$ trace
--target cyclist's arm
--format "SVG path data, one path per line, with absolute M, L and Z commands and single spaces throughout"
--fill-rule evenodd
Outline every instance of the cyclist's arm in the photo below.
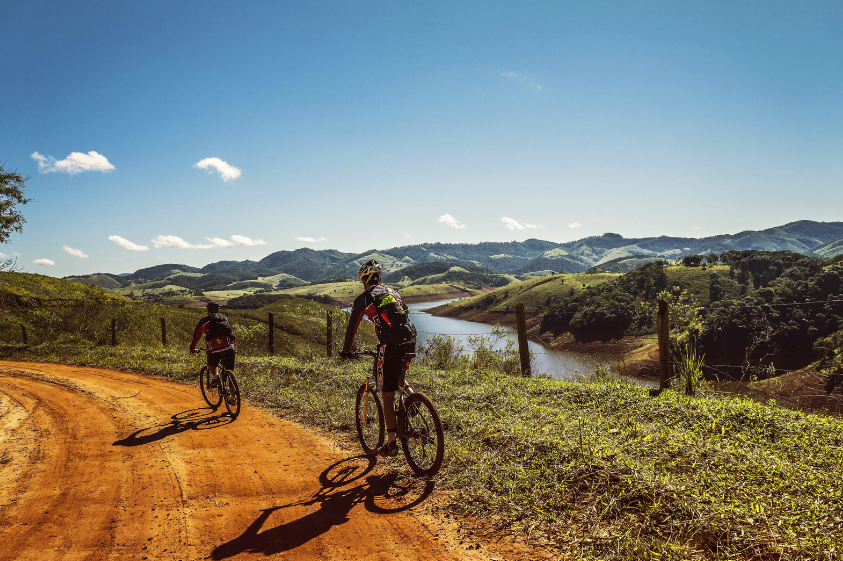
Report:
M 203 334 L 207 331 L 209 322 L 204 317 L 199 323 L 195 329 L 192 341 L 190 347 L 190 351 L 191 353 L 195 352 L 196 345 L 197 345 Z
M 356 298 L 352 306 L 351 313 L 347 327 L 343 346 L 342 353 L 349 353 L 351 349 L 359 324 L 362 319 L 364 311 L 366 307 L 366 295 L 369 293 L 363 293 Z

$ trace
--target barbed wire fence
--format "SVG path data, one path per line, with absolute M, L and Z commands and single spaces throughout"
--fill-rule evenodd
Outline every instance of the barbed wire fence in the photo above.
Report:
M 2 337 L 7 342 L 18 340 L 25 344 L 62 340 L 85 340 L 99 344 L 188 345 L 197 318 L 173 315 L 166 319 L 148 313 L 148 303 L 108 299 L 86 299 L 56 298 L 38 300 L 28 316 L 29 332 L 24 324 L 2 326 Z M 766 365 L 704 363 L 702 367 L 707 377 L 698 390 L 703 394 L 727 398 L 748 398 L 793 409 L 816 411 L 837 415 L 843 414 L 843 373 L 807 369 L 784 369 Z M 328 310 L 324 321 L 314 321 L 297 331 L 275 321 L 272 313 L 265 319 L 253 315 L 247 316 L 266 328 L 250 332 L 244 342 L 249 348 L 249 355 L 302 354 L 302 350 L 279 343 L 276 329 L 293 332 L 304 340 L 325 341 L 324 356 L 334 357 L 344 336 L 349 315 L 341 310 Z M 657 370 L 660 376 L 638 379 L 658 390 L 678 384 L 677 372 L 683 364 L 671 358 L 669 320 L 656 320 L 659 337 L 658 359 L 642 359 L 642 363 L 648 364 L 650 373 Z M 558 357 L 557 352 L 528 350 L 523 305 L 519 304 L 514 313 L 520 376 L 532 376 L 536 356 Z M 779 308 L 787 308 L 843 305 L 843 299 L 830 299 L 788 303 L 714 305 L 708 310 L 754 309 L 763 313 Z M 428 339 L 435 337 L 490 337 L 490 330 L 443 333 L 418 330 L 418 334 Z M 573 371 L 561 364 L 549 373 L 546 365 L 543 372 L 559 379 L 588 373 Z M 659 317 L 670 317 L 667 304 L 658 311 Z M 311 344 L 305 353 L 315 358 L 318 354 Z M 611 363 L 599 364 L 605 369 L 611 369 Z M 669 327 L 665 335 L 662 321 Z

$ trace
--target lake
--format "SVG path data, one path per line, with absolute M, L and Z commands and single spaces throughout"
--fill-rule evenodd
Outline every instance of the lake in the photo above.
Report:
M 593 372 L 600 365 L 608 369 L 619 359 L 614 355 L 596 355 L 548 349 L 539 342 L 530 339 L 528 343 L 529 349 L 535 354 L 534 373 L 545 373 L 554 378 L 561 379 L 571 378 L 578 374 Z M 411 319 L 417 328 L 420 342 L 436 334 L 453 335 L 460 343 L 467 353 L 472 349 L 468 344 L 468 337 L 474 335 L 490 335 L 493 326 L 488 324 L 430 315 L 424 311 L 455 300 L 454 299 L 408 304 L 411 314 Z M 512 339 L 517 347 L 517 333 L 515 329 L 504 326 L 507 337 Z

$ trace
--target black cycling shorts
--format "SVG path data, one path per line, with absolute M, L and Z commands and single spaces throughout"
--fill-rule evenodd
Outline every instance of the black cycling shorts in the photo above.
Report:
M 234 349 L 229 349 L 224 351 L 213 353 L 207 353 L 207 365 L 212 368 L 218 366 L 221 362 L 224 369 L 233 371 L 235 364 L 235 353 Z
M 379 356 L 383 351 L 383 359 L 377 361 L 377 366 L 382 369 L 383 375 L 383 384 L 382 391 L 387 392 L 394 392 L 399 390 L 401 379 L 405 369 L 405 353 L 415 353 L 415 341 L 410 342 L 397 345 L 383 345 L 378 347 Z

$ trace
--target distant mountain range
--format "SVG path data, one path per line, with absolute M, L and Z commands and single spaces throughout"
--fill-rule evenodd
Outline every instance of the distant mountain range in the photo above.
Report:
M 730 250 L 784 250 L 827 258 L 843 253 L 843 222 L 818 222 L 805 220 L 759 231 L 751 231 L 700 238 L 684 238 L 663 236 L 646 238 L 625 238 L 619 234 L 609 233 L 564 243 L 530 239 L 520 242 L 486 242 L 475 244 L 448 244 L 438 243 L 411 245 L 354 254 L 331 250 L 301 249 L 275 252 L 258 261 L 221 261 L 199 268 L 175 264 L 158 265 L 122 275 L 100 273 L 66 278 L 112 290 L 136 286 L 149 289 L 173 286 L 199 291 L 245 288 L 270 290 L 327 280 L 356 279 L 356 271 L 365 260 L 377 259 L 392 278 L 401 276 L 399 270 L 422 263 L 442 261 L 504 274 L 527 275 L 555 272 L 582 272 L 594 267 L 626 263 L 626 267 L 657 258 L 673 260 L 692 254 L 721 253 Z

